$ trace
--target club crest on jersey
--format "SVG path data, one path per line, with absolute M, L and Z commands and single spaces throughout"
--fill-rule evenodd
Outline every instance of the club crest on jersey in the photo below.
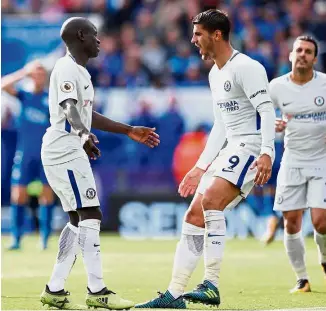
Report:
M 314 99 L 314 103 L 318 106 L 322 106 L 324 104 L 325 100 L 322 96 L 318 96 Z
M 74 89 L 74 84 L 72 82 L 68 81 L 64 81 L 60 86 L 60 88 L 63 92 L 68 93 L 72 92 Z
M 94 198 L 96 195 L 96 190 L 92 188 L 88 188 L 86 192 L 86 197 L 89 199 L 94 199 Z
M 228 81 L 225 81 L 224 85 L 224 89 L 227 93 L 228 92 L 231 90 L 231 85 L 230 81 L 226 80 Z

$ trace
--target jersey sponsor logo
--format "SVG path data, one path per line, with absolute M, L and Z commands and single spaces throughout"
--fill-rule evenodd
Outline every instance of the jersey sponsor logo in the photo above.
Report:
M 261 89 L 263 90 L 260 90 L 256 92 L 249 97 L 249 99 L 251 99 L 255 97 L 259 94 L 266 94 L 267 93 L 266 89 Z
M 295 120 L 308 120 L 310 119 L 314 121 L 326 121 L 326 111 L 322 111 L 324 112 L 319 112 L 303 114 L 297 114 L 293 116 Z
M 239 110 L 239 103 L 237 101 L 233 100 L 230 101 L 221 103 L 218 103 L 218 104 L 221 109 L 226 108 L 224 109 L 228 112 L 230 112 L 234 111 Z
M 219 241 L 212 241 L 212 245 L 213 244 L 221 245 L 221 242 Z
M 231 90 L 231 83 L 228 79 L 227 81 L 225 81 L 224 85 L 224 89 L 227 93 L 228 92 Z
M 94 198 L 96 195 L 96 190 L 92 188 L 88 188 L 86 192 L 86 197 L 89 199 L 94 199 Z
M 74 84 L 72 82 L 68 81 L 64 81 L 60 86 L 60 88 L 63 92 L 68 93 L 72 92 L 74 89 Z
M 86 86 L 84 86 L 84 90 L 85 90 L 90 86 L 88 85 Z
M 282 104 L 284 107 L 289 105 L 293 102 L 287 102 Z
M 324 104 L 325 100 L 322 96 L 318 96 L 314 99 L 314 103 L 318 106 L 322 106 Z

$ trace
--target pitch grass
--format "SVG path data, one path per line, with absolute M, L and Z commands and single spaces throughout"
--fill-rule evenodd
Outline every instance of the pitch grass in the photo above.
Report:
M 313 240 L 310 238 L 306 240 L 307 263 L 308 271 L 311 278 L 312 293 L 289 295 L 289 289 L 295 285 L 295 278 L 283 249 L 282 241 L 277 241 L 270 246 L 265 248 L 257 241 L 253 239 L 241 240 L 229 240 L 227 243 L 220 280 L 220 289 L 222 301 L 219 309 L 239 310 L 276 309 L 289 308 L 326 307 L 326 285 L 321 268 L 317 262 L 317 251 Z M 105 279 L 109 288 L 116 291 L 124 297 L 139 302 L 154 298 L 157 290 L 164 291 L 167 287 L 170 278 L 174 252 L 177 240 L 164 241 L 158 240 L 128 241 L 115 236 L 102 235 L 101 248 Z M 42 309 L 39 296 L 49 278 L 56 257 L 58 236 L 52 236 L 48 250 L 42 251 L 38 249 L 39 242 L 37 236 L 27 236 L 23 242 L 23 251 L 9 251 L 5 249 L 9 242 L 9 237 L 2 237 L 2 310 L 33 310 Z M 83 303 L 86 292 L 86 274 L 80 257 L 77 261 L 65 288 L 70 291 L 75 302 Z M 203 262 L 201 262 L 191 280 L 188 289 L 192 288 L 201 280 L 203 273 Z M 198 310 L 208 308 L 197 304 L 190 304 L 189 308 Z

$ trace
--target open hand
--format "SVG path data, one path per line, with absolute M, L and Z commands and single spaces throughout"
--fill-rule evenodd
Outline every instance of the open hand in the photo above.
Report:
M 178 189 L 179 194 L 183 197 L 187 197 L 189 195 L 193 195 L 195 192 L 201 179 L 201 178 L 205 172 L 205 171 L 197 167 L 194 167 L 187 173 L 181 182 Z
M 160 141 L 159 139 L 159 135 L 155 132 L 156 128 L 151 128 L 140 126 L 133 126 L 129 132 L 128 135 L 131 139 L 137 142 L 144 144 L 149 147 L 153 148 L 159 145 Z
M 254 161 L 254 162 L 250 168 L 251 169 L 257 168 L 257 172 L 254 181 L 255 184 L 261 186 L 265 184 L 270 179 L 272 170 L 272 161 L 270 156 L 266 154 L 262 154 L 262 155 L 258 157 L 258 159 Z

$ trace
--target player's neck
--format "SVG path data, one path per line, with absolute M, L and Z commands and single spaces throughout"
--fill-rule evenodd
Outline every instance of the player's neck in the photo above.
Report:
M 43 92 L 45 88 L 45 85 L 40 84 L 36 84 L 34 81 L 33 85 L 34 83 L 33 88 L 33 93 L 35 94 L 39 94 Z
M 79 49 L 71 47 L 69 47 L 68 52 L 73 58 L 76 63 L 81 66 L 86 67 L 86 65 L 89 59 L 89 57 L 83 53 L 81 53 Z
M 43 87 L 41 88 L 34 88 L 34 94 L 39 94 L 43 92 L 44 88 Z
M 213 59 L 217 67 L 220 69 L 224 66 L 231 57 L 233 53 L 234 50 L 233 49 L 229 42 L 226 42 L 222 44 L 221 45 L 217 52 L 215 57 Z
M 304 73 L 301 73 L 297 70 L 293 70 L 290 75 L 291 80 L 296 84 L 301 85 L 305 84 L 313 79 L 313 74 L 314 74 L 313 70 L 310 70 Z

